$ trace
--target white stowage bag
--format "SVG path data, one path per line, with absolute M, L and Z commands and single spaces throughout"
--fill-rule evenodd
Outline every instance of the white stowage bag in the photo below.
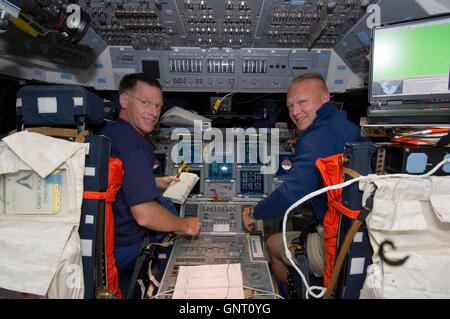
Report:
M 74 143 L 24 131 L 9 136 L 0 142 L 0 289 L 50 298 L 83 298 L 84 288 L 80 242 L 78 231 L 81 211 L 85 157 L 88 151 L 88 144 Z
M 361 294 L 361 298 L 450 298 L 450 176 L 434 176 L 425 178 L 394 178 L 373 180 L 377 187 L 374 200 L 374 206 L 366 221 L 370 240 L 374 253 L 372 258 L 373 264 L 368 267 L 366 279 Z M 405 263 L 400 266 L 392 266 L 382 261 L 378 254 L 380 244 L 386 240 L 390 240 L 397 248 L 385 251 L 386 258 L 397 260 L 409 256 Z M 366 182 L 359 185 L 365 192 L 365 197 L 370 191 L 371 184 Z
M 367 272 L 366 277 L 363 288 L 361 291 L 360 298 L 363 299 L 378 299 L 382 298 L 383 294 L 382 287 L 382 271 L 379 263 L 373 263 L 367 267 Z

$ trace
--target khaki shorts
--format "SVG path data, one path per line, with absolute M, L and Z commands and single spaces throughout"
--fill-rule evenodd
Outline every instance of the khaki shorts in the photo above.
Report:
M 324 257 L 323 234 L 323 228 L 324 227 L 320 226 L 317 228 L 317 232 L 308 234 L 307 239 L 307 249 L 308 265 L 310 270 L 316 277 L 320 277 L 323 275 L 324 267 Z M 291 263 L 287 257 L 286 254 L 281 234 L 280 232 L 278 239 L 278 245 L 280 253 L 280 257 L 286 265 L 291 265 Z M 286 238 L 288 245 L 302 233 L 300 232 L 286 232 Z M 291 253 L 293 257 L 294 257 L 293 249 L 291 249 Z M 296 259 L 294 258 L 292 259 L 297 263 Z

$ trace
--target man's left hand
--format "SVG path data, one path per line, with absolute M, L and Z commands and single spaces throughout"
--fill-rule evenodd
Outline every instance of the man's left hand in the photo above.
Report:
M 253 230 L 256 220 L 251 217 L 251 209 L 248 207 L 247 207 L 243 209 L 242 214 L 242 222 L 245 229 L 250 232 L 251 231 Z
M 155 179 L 157 187 L 163 189 L 167 189 L 169 186 L 173 181 L 178 182 L 180 181 L 180 178 L 178 178 L 175 176 L 166 176 L 164 177 L 156 177 Z

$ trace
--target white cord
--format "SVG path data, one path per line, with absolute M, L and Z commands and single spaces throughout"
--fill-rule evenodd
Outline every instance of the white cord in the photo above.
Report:
M 174 243 L 177 238 L 178 237 L 175 237 L 169 241 L 160 243 L 156 242 L 158 243 L 151 243 L 147 244 L 145 248 L 148 249 L 150 249 L 151 246 L 154 245 L 161 247 L 167 248 L 168 247 L 174 244 Z
M 246 286 L 243 286 L 244 289 L 255 290 L 253 291 L 262 292 L 265 294 L 257 294 L 260 295 L 272 295 L 277 297 L 281 299 L 284 299 L 281 295 L 268 291 L 263 290 L 250 287 Z
M 220 107 L 223 101 L 224 103 L 225 99 L 234 94 L 234 92 L 231 92 L 227 94 L 226 95 L 219 99 L 218 99 L 218 103 L 217 101 L 215 102 L 220 104 L 217 105 L 217 109 L 216 111 L 215 106 L 213 106 L 213 111 L 216 112 L 217 112 Z
M 224 101 L 225 98 L 234 94 L 234 92 L 230 92 L 232 93 L 229 93 L 224 96 L 219 100 Z
M 154 299 L 161 295 L 167 295 L 175 290 L 176 289 L 172 289 L 165 291 L 157 294 L 149 298 L 150 299 Z
M 137 282 L 139 284 L 141 291 L 141 299 L 143 299 L 145 295 L 145 287 L 143 283 L 142 279 L 138 279 Z
M 152 265 L 152 261 L 151 259 L 148 267 L 148 276 L 149 280 L 153 283 L 154 287 L 155 285 L 158 289 L 160 286 L 160 284 L 156 279 L 153 274 L 151 269 Z
M 310 193 L 306 195 L 291 205 L 284 214 L 282 232 L 283 236 L 283 242 L 285 250 L 286 255 L 295 270 L 297 271 L 301 278 L 305 287 L 307 287 L 305 294 L 306 299 L 310 299 L 307 297 L 310 295 L 315 298 L 320 298 L 324 295 L 326 291 L 326 287 L 316 286 L 308 286 L 305 276 L 298 267 L 293 260 L 291 253 L 288 248 L 286 237 L 286 233 L 287 219 L 290 212 L 298 206 L 310 199 L 327 191 L 346 187 L 358 181 L 365 180 L 385 179 L 386 178 L 402 177 L 411 178 L 409 177 L 418 178 L 427 177 L 433 174 L 442 166 L 447 163 L 450 163 L 450 158 L 441 161 L 431 170 L 428 173 L 421 175 L 399 174 L 383 175 L 370 174 L 366 176 L 361 176 L 347 181 L 343 183 L 329 186 Z M 317 295 L 311 291 L 315 289 L 320 291 Z

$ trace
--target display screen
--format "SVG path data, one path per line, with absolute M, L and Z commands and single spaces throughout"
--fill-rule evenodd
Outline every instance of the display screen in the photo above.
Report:
M 423 99 L 427 100 L 438 99 L 450 99 L 450 16 L 431 19 L 411 21 L 393 25 L 379 27 L 373 29 L 370 94 L 372 103 L 385 100 L 402 100 Z
M 209 164 L 209 171 L 208 178 L 211 180 L 228 180 L 232 179 L 233 173 L 233 165 L 229 163 L 220 163 L 214 162 Z
M 245 170 L 240 172 L 240 194 L 245 195 L 260 195 L 264 194 L 264 179 L 259 170 L 255 171 L 256 170 Z

